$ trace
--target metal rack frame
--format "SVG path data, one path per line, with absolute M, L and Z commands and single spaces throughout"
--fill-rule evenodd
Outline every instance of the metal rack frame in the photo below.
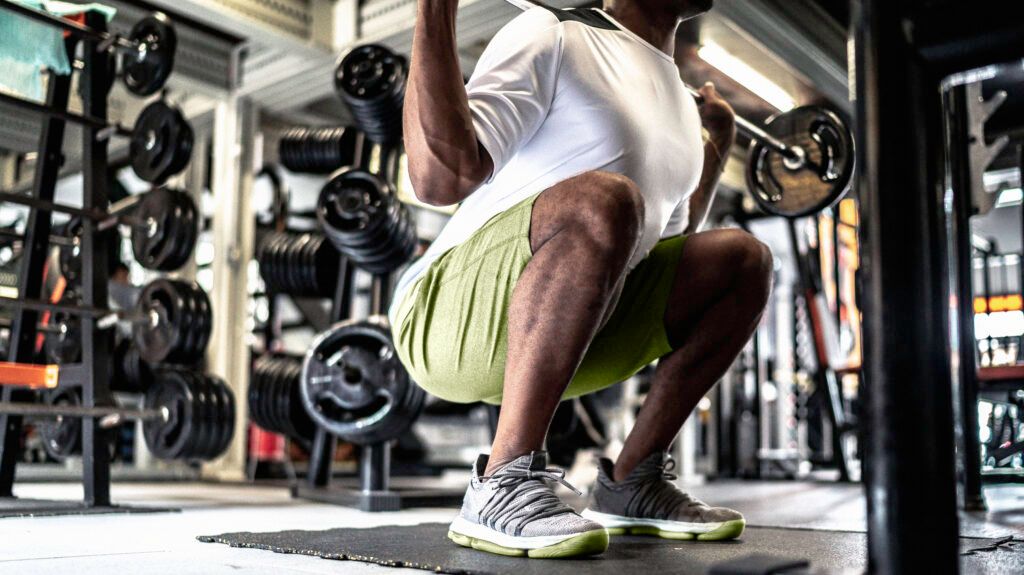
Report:
M 82 363 L 61 367 L 60 386 L 81 386 L 83 407 L 90 408 L 114 405 L 108 380 L 111 369 L 112 333 L 98 328 L 96 318 L 82 317 Z M 43 118 L 32 198 L 40 202 L 52 202 L 63 157 L 62 151 L 72 76 L 49 76 L 45 108 L 55 113 Z M 70 57 L 80 41 L 90 46 L 83 54 L 84 66 L 78 77 L 84 116 L 103 122 L 107 119 L 107 87 L 114 71 L 105 55 L 97 46 L 106 30 L 106 20 L 101 14 L 85 13 L 85 27 L 93 33 L 68 36 L 64 43 Z M 82 463 L 83 505 L 90 508 L 110 506 L 110 431 L 102 429 L 97 417 L 85 416 L 82 420 Z M 52 212 L 44 207 L 32 207 L 23 240 L 24 249 L 18 288 L 19 298 L 37 297 L 42 293 L 51 229 Z M 82 269 L 83 305 L 91 307 L 106 306 L 110 238 L 97 232 L 97 224 L 85 218 L 80 257 L 92 263 Z M 107 139 L 101 134 L 103 127 L 83 126 L 83 210 L 104 209 L 108 202 L 106 173 L 108 168 Z M 0 414 L 0 500 L 12 497 L 23 416 Z M 38 333 L 39 311 L 23 309 L 14 313 L 9 361 L 31 364 L 34 360 L 34 344 Z M 24 399 L 30 393 L 10 386 L 1 386 L 2 402 Z

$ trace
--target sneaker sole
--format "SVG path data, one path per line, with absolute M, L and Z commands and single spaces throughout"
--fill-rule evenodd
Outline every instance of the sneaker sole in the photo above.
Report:
M 738 538 L 745 529 L 745 520 L 741 519 L 709 524 L 700 524 L 662 520 L 652 520 L 638 519 L 592 511 L 588 509 L 580 514 L 586 518 L 604 525 L 610 535 L 629 535 L 654 536 L 666 539 L 680 540 L 718 541 Z
M 555 544 L 537 548 L 522 548 L 505 546 L 482 538 L 463 534 L 450 529 L 447 537 L 458 545 L 498 555 L 518 557 L 541 558 L 562 558 L 588 556 L 602 553 L 609 547 L 609 533 L 606 529 L 588 531 L 567 538 Z

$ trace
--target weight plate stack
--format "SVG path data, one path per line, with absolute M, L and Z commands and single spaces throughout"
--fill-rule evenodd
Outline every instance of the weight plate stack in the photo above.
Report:
M 162 459 L 211 460 L 221 455 L 230 444 L 233 434 L 236 408 L 233 395 L 223 381 L 215 377 L 192 371 L 173 369 L 164 369 L 157 372 L 155 381 L 146 392 L 144 404 L 147 409 L 165 410 L 167 421 L 153 420 L 144 422 L 143 433 L 147 446 L 155 457 Z
M 314 437 L 315 425 L 304 408 L 301 399 L 301 385 L 302 359 L 290 357 L 265 355 L 254 361 L 249 390 L 249 407 L 251 420 L 261 428 L 284 435 L 292 439 L 308 444 Z
M 392 187 L 383 179 L 364 170 L 346 167 L 333 175 L 321 192 L 317 204 L 317 217 L 327 236 L 339 251 L 361 268 L 375 274 L 387 274 L 396 270 L 412 258 L 418 239 L 415 224 L 409 211 L 398 199 Z
M 309 416 L 318 426 L 347 441 L 362 445 L 376 444 L 396 438 L 409 428 L 423 409 L 425 393 L 412 382 L 396 354 L 386 319 L 379 315 L 366 320 L 341 322 L 317 337 L 304 360 L 300 386 L 302 403 Z
M 212 311 L 207 294 L 196 284 L 178 280 L 156 279 L 143 288 L 134 311 L 145 320 L 133 322 L 133 339 L 141 358 L 152 364 L 195 365 L 203 359 L 212 329 Z
M 153 381 L 153 370 L 149 363 L 142 358 L 132 338 L 122 338 L 114 348 L 114 377 L 111 383 L 111 389 L 118 392 L 135 393 L 144 392 Z
M 854 139 L 849 127 L 835 112 L 820 106 L 802 106 L 772 117 L 765 123 L 764 130 L 790 147 L 799 148 L 802 157 L 797 160 L 790 159 L 759 141 L 754 142 L 749 153 L 746 175 L 748 187 L 756 203 L 768 213 L 791 218 L 800 217 L 816 213 L 838 201 L 851 188 L 855 164 Z
M 367 44 L 354 48 L 342 59 L 335 72 L 335 84 L 337 91 L 352 113 L 359 127 L 371 141 L 379 143 L 391 143 L 401 138 L 402 128 L 402 113 L 407 73 L 407 63 L 405 58 L 380 45 Z
M 140 178 L 155 185 L 159 186 L 166 182 L 170 177 L 179 173 L 186 167 L 190 159 L 194 142 L 193 130 L 179 109 L 168 105 L 162 101 L 156 101 L 145 108 L 140 114 L 133 129 L 130 143 L 129 152 L 133 169 Z
M 199 211 L 189 193 L 165 188 L 157 188 L 145 193 L 132 213 L 137 221 L 132 228 L 131 242 L 134 258 L 147 269 L 158 271 L 173 271 L 183 266 L 193 254 L 199 235 Z
M 44 450 L 51 458 L 62 462 L 67 458 L 81 453 L 81 432 L 82 428 L 81 419 L 59 416 L 43 420 L 38 424 L 38 429 Z M 82 406 L 81 388 L 63 388 L 47 391 L 44 395 L 44 404 L 52 407 L 63 406 Z
M 296 127 L 285 131 L 279 143 L 279 157 L 282 165 L 294 173 L 329 174 L 342 167 L 356 164 L 356 147 L 358 131 L 348 127 L 311 128 L 305 127 Z
M 298 234 L 283 232 L 273 232 L 264 236 L 257 250 L 257 259 L 261 273 L 268 291 L 306 297 L 332 297 L 336 288 L 339 274 L 340 256 L 334 246 L 321 234 L 308 233 Z
M 165 86 L 174 66 L 177 42 L 176 33 L 173 26 L 163 14 L 158 14 L 142 19 L 133 26 L 128 38 L 138 46 L 136 52 L 125 55 L 123 62 L 123 80 L 126 87 L 131 93 L 141 97 L 151 96 Z

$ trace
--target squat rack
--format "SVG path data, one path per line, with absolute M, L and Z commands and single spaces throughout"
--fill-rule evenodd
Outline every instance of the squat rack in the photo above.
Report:
M 83 184 L 83 211 L 104 210 L 108 203 L 107 180 L 108 161 L 107 140 L 104 126 L 107 119 L 107 90 L 114 71 L 99 45 L 109 39 L 105 17 L 94 12 L 84 13 L 84 26 L 56 17 L 41 18 L 39 12 L 5 2 L 0 7 L 70 31 L 65 40 L 65 49 L 72 59 L 79 41 L 86 43 L 78 85 L 84 116 L 97 122 L 82 124 Z M 85 507 L 110 506 L 110 431 L 102 427 L 98 409 L 114 405 L 110 386 L 112 333 L 101 329 L 96 318 L 85 315 L 82 319 L 82 360 L 80 364 L 62 366 L 58 386 L 81 386 L 82 405 L 88 414 L 82 416 L 82 478 Z M 23 251 L 18 283 L 19 298 L 37 298 L 42 295 L 52 224 L 52 211 L 46 207 L 53 202 L 57 180 L 64 157 L 62 153 L 72 78 L 50 73 L 45 105 L 38 108 L 44 112 L 31 198 L 30 212 L 23 241 Z M 90 264 L 82 266 L 82 305 L 95 308 L 107 306 L 111 237 L 98 233 L 98 223 L 85 218 L 80 256 Z M 23 422 L 23 414 L 0 413 L 0 502 L 12 497 Z M 39 310 L 21 307 L 13 313 L 8 361 L 20 364 L 35 363 L 35 343 L 38 332 Z M 17 400 L 32 401 L 31 391 L 0 384 L 0 401 L 7 403 Z

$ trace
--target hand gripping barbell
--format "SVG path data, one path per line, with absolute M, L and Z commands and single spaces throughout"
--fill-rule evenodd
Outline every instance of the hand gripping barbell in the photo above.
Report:
M 116 51 L 125 55 L 123 81 L 130 92 L 142 97 L 154 94 L 165 85 L 173 69 L 177 41 L 174 26 L 164 14 L 157 13 L 140 20 L 125 37 L 94 29 L 52 14 L 31 8 L 10 0 L 0 0 L 0 7 L 36 21 L 60 28 L 70 34 L 94 42 L 98 52 Z

